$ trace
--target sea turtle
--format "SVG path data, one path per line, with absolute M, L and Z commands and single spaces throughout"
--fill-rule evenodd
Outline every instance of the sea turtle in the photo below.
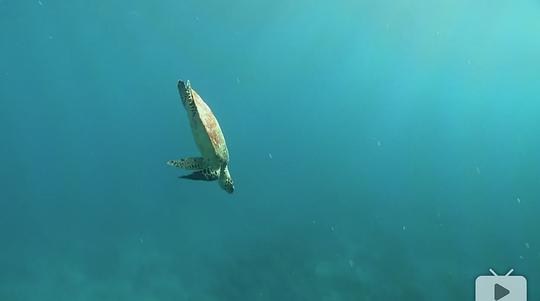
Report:
M 178 80 L 178 88 L 181 99 L 189 119 L 194 139 L 202 157 L 190 157 L 177 160 L 171 160 L 167 162 L 168 165 L 194 171 L 192 174 L 181 176 L 180 178 L 196 180 L 213 181 L 218 180 L 220 187 L 231 194 L 234 190 L 234 184 L 228 169 L 229 157 L 227 146 L 222 131 L 216 118 L 209 107 L 191 86 L 190 81 Z

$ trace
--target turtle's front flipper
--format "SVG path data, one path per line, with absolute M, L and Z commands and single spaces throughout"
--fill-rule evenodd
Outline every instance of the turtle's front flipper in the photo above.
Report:
M 207 168 L 202 170 L 201 170 L 191 173 L 193 174 L 188 175 L 180 176 L 180 178 L 187 179 L 195 180 L 210 181 L 214 181 L 218 179 L 219 177 L 219 170 Z
M 189 170 L 200 170 L 205 168 L 206 167 L 206 163 L 203 157 L 191 157 L 189 158 L 185 158 L 177 160 L 171 160 L 166 163 L 171 166 L 172 166 Z

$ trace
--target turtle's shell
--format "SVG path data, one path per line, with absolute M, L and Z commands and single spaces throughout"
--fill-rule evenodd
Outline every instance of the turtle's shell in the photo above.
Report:
M 194 104 L 194 108 L 195 112 L 187 112 L 189 117 L 194 139 L 203 157 L 211 160 L 212 161 L 217 161 L 216 164 L 227 163 L 229 159 L 228 149 L 220 126 L 215 116 L 210 108 L 198 94 L 196 91 L 189 87 Z

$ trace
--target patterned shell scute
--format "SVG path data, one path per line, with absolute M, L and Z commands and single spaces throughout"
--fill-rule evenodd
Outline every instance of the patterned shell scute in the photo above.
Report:
M 223 162 L 228 162 L 229 158 L 228 151 L 224 137 L 223 133 L 217 120 L 213 113 L 209 107 L 204 101 L 196 92 L 195 90 L 191 89 L 192 94 L 195 105 L 197 109 L 197 112 L 203 127 L 214 151 L 219 160 Z

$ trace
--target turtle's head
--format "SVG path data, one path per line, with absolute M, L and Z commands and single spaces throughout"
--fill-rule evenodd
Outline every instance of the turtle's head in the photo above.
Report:
M 219 179 L 219 183 L 220 187 L 229 193 L 233 193 L 234 191 L 234 183 L 231 176 L 229 172 L 229 170 L 226 164 L 223 164 L 220 173 Z
M 180 80 L 178 82 L 178 87 L 179 93 L 181 97 L 183 105 L 186 107 L 186 105 L 191 103 L 193 102 L 193 98 L 191 85 L 189 80 L 184 81 Z

